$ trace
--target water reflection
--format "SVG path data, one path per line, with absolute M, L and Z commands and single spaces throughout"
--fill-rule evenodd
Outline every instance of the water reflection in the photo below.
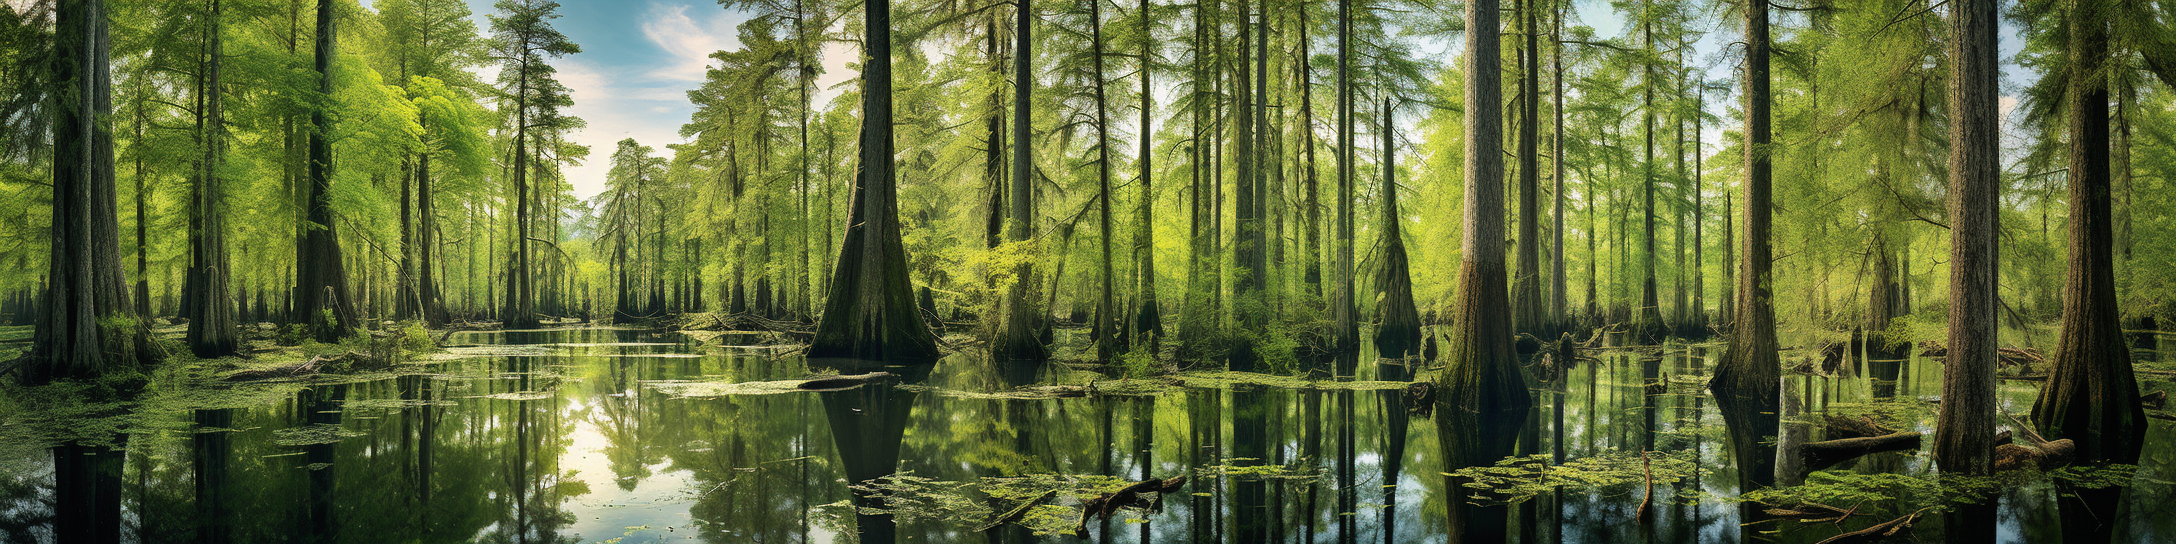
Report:
M 1760 507 L 1730 500 L 1742 490 L 1778 486 L 1777 441 L 1824 440 L 1818 424 L 1791 439 L 1779 413 L 1749 413 L 1709 398 L 1702 387 L 1719 344 L 1596 353 L 1529 386 L 1535 402 L 1479 434 L 1448 427 L 1453 418 L 1409 414 L 1402 382 L 1432 379 L 1432 370 L 1354 355 L 1318 363 L 1332 378 L 1306 385 L 1186 381 L 1154 395 L 1015 395 L 1015 388 L 1098 380 L 1087 371 L 1060 364 L 1011 364 L 958 355 L 916 368 L 773 356 L 769 348 L 700 346 L 676 336 L 633 330 L 462 333 L 455 342 L 552 344 L 551 354 L 501 355 L 448 361 L 431 373 L 349 383 L 229 391 L 247 400 L 149 415 L 115 450 L 104 446 L 0 447 L 0 537 L 12 541 L 282 542 L 301 541 L 661 542 L 1022 542 L 1083 540 L 984 519 L 874 515 L 860 510 L 900 499 L 854 485 L 895 474 L 948 483 L 1038 475 L 1101 475 L 1128 481 L 1190 476 L 1156 508 L 1086 521 L 1087 542 L 1517 542 L 1526 543 L 1819 541 L 1841 532 L 1833 525 L 1765 520 Z M 2176 521 L 2145 514 L 2171 507 L 2169 428 L 2157 422 L 2133 489 L 2104 494 L 2048 484 L 2005 490 L 1998 503 L 1921 522 L 1920 540 L 2121 542 L 2170 540 Z M 1643 485 L 1557 489 L 1508 505 L 1442 474 L 1514 455 L 1565 460 L 1645 452 L 1690 456 L 1698 468 L 1678 481 L 1656 483 L 1645 522 L 1637 508 L 1651 497 Z M 1837 378 L 1795 377 L 1783 383 L 1807 416 L 1877 406 L 1896 406 L 1905 425 L 1929 425 L 1940 365 L 1874 359 Z M 882 370 L 893 378 L 842 390 L 679 398 L 656 385 L 667 380 L 761 381 L 795 379 L 820 371 L 856 374 Z M 1830 468 L 1830 473 L 1924 473 L 1932 468 L 1914 451 L 1870 456 Z M 959 498 L 987 512 L 1016 504 L 969 485 Z M 2032 383 L 2004 382 L 2006 406 L 2030 405 Z M 1048 500 L 1042 514 L 1078 517 L 1077 498 Z

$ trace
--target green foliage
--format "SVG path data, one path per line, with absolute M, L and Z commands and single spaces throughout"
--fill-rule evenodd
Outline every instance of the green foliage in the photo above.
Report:
M 1124 378 L 1143 378 L 1158 375 L 1168 371 L 1168 367 L 1159 360 L 1158 352 L 1150 347 L 1147 343 L 1137 343 L 1130 349 L 1120 354 L 1118 360 L 1114 362 L 1120 376 Z
M 430 332 L 421 321 L 411 321 L 402 322 L 397 329 L 399 336 L 399 345 L 402 351 L 409 353 L 426 353 L 439 350 L 436 343 L 431 337 Z

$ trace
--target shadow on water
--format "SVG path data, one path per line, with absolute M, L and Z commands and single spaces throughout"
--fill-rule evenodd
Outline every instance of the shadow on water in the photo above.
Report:
M 1317 380 L 1195 372 L 1152 380 L 1117 381 L 1083 365 L 1005 362 L 957 354 L 930 365 L 897 366 L 781 355 L 774 347 L 702 345 L 675 334 L 602 328 L 460 333 L 453 341 L 479 350 L 405 375 L 332 382 L 246 385 L 148 400 L 115 449 L 100 444 L 0 443 L 0 540 L 46 542 L 643 542 L 1340 542 L 1517 542 L 1523 544 L 1646 542 L 1818 542 L 1847 530 L 1841 525 L 1772 519 L 1761 504 L 1735 500 L 1741 492 L 1858 485 L 1877 475 L 1934 478 L 1923 452 L 1868 455 L 1798 478 L 1776 454 L 1826 437 L 1821 414 L 1868 414 L 1928 432 L 1942 366 L 1926 359 L 1870 360 L 1840 369 L 1835 377 L 1789 375 L 1785 410 L 1761 412 L 1707 394 L 1704 386 L 1721 344 L 1604 349 L 1532 374 L 1529 406 L 1467 414 L 1409 412 L 1408 382 L 1434 382 L 1441 367 L 1394 364 L 1365 353 L 1310 362 Z M 2045 480 L 2001 490 L 1996 502 L 1952 508 L 1918 523 L 1908 541 L 1987 542 L 2154 542 L 2176 536 L 2176 495 L 2167 484 L 2176 454 L 2168 424 L 2156 420 L 2131 488 L 2089 489 Z M 1605 460 L 1614 467 L 1578 469 L 1609 484 L 1484 484 L 1452 474 L 1508 459 L 1518 468 Z M 1183 476 L 1183 486 L 1105 518 L 1084 516 L 1082 504 L 1111 488 Z M 878 370 L 892 377 L 843 389 L 802 391 L 794 384 L 815 373 L 862 374 Z M 2001 392 L 2006 406 L 2029 406 L 2035 382 L 2004 381 Z M 1652 493 L 1641 483 L 1642 451 L 1654 460 Z M 1882 521 L 1862 513 L 1850 528 Z

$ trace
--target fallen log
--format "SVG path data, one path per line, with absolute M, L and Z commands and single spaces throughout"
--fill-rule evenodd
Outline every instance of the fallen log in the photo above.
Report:
M 2071 463 L 2075 452 L 2075 445 L 2069 438 L 2035 444 L 2000 444 L 1995 448 L 1992 468 L 1996 472 L 2029 468 L 2048 470 L 2065 466 Z
M 890 378 L 892 374 L 880 371 L 865 374 L 832 376 L 812 379 L 802 383 L 797 388 L 807 390 L 844 389 Z
M 1090 518 L 1107 520 L 1117 513 L 1119 509 L 1127 507 L 1136 507 L 1153 509 L 1160 508 L 1162 494 L 1173 492 L 1183 486 L 1187 477 L 1183 475 L 1161 480 L 1154 479 L 1137 482 L 1113 492 L 1089 499 L 1083 503 L 1083 512 L 1075 532 L 1076 536 L 1086 539 L 1087 533 L 1086 526 Z
M 1019 521 L 1033 508 L 1042 504 L 1055 497 L 1058 491 L 1053 489 L 1033 499 L 1026 501 L 1009 511 L 998 515 L 987 522 L 976 528 L 975 532 L 983 532 L 1002 525 Z
M 1848 510 L 1822 504 L 1808 502 L 1796 506 L 1765 509 L 1765 513 L 1772 516 L 1794 519 L 1801 522 L 1831 522 L 1840 523 L 1857 514 L 1858 506 Z
M 1825 436 L 1831 439 L 1854 438 L 1884 436 L 1900 432 L 1881 425 L 1868 416 L 1853 418 L 1832 414 L 1825 415 L 1826 425 Z
M 341 357 L 327 357 L 323 355 L 316 355 L 303 362 L 264 369 L 247 370 L 228 375 L 225 381 L 248 381 L 314 375 L 320 373 L 325 365 L 339 361 Z
M 1887 522 L 1880 523 L 1866 528 L 1841 534 L 1821 541 L 1817 544 L 1840 544 L 1852 542 L 1869 542 L 1879 540 L 1896 535 L 1900 531 L 1910 528 L 1921 515 L 1925 513 L 1927 509 L 1923 509 Z
M 1881 436 L 1849 438 L 1806 443 L 1798 447 L 1804 469 L 1809 472 L 1826 468 L 1853 459 L 1875 453 L 1916 449 L 1920 447 L 1922 436 L 1919 432 L 1898 432 Z
M 1996 472 L 2029 468 L 2044 470 L 2066 466 L 2072 462 L 2076 445 L 2069 439 L 2049 441 L 2016 417 L 2005 414 L 2026 444 L 2013 444 L 2006 440 L 1999 440 L 1994 452 L 1992 470 Z

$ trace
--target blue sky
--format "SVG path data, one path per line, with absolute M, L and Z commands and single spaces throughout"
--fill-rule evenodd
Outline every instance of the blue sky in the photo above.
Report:
M 701 84 L 711 52 L 739 48 L 736 27 L 747 19 L 744 15 L 726 10 L 712 0 L 562 0 L 561 18 L 554 22 L 557 28 L 582 47 L 584 52 L 555 61 L 561 81 L 571 88 L 575 104 L 568 112 L 585 120 L 588 127 L 573 135 L 574 140 L 591 148 L 591 156 L 581 165 L 567 168 L 565 173 L 578 197 L 586 198 L 602 191 L 612 149 L 619 140 L 630 137 L 666 155 L 665 144 L 682 142 L 677 132 L 694 111 L 685 93 Z M 842 62 L 851 51 L 835 46 L 828 49 L 826 86 L 852 76 Z M 480 31 L 489 33 L 488 15 L 495 12 L 492 0 L 467 0 Z
M 563 17 L 555 22 L 559 29 L 583 48 L 583 52 L 557 61 L 562 81 L 572 89 L 575 104 L 569 113 L 585 119 L 589 126 L 573 136 L 574 141 L 590 146 L 592 154 L 585 163 L 565 170 L 577 196 L 586 198 L 602 191 L 610 152 L 618 140 L 631 137 L 664 153 L 665 144 L 682 142 L 677 131 L 694 110 L 684 92 L 701 84 L 710 52 L 738 48 L 736 26 L 746 20 L 746 15 L 726 10 L 712 0 L 561 0 Z M 1719 54 L 1739 33 L 1725 22 L 1707 17 L 1714 26 L 1695 47 L 1697 61 L 1706 66 L 1710 79 L 1732 79 L 1739 57 Z M 1622 17 L 1605 1 L 1578 2 L 1578 22 L 1595 28 L 1602 38 L 1623 33 Z M 816 87 L 822 90 L 854 76 L 845 63 L 857 53 L 847 46 L 835 44 L 825 49 L 826 74 Z M 2008 62 L 2019 44 L 2014 23 L 2004 20 L 2001 39 L 2006 88 L 2016 88 L 2030 77 Z M 487 14 L 493 13 L 492 0 L 467 0 L 481 31 L 488 32 Z M 1456 41 L 1419 45 L 1423 55 L 1456 56 Z M 1710 126 L 1705 141 L 1713 145 L 1721 141 L 1719 131 L 1736 130 L 1734 126 Z M 1709 109 L 1726 120 L 1730 101 L 1710 100 Z M 2006 115 L 2016 101 L 2005 95 L 2003 109 Z M 836 91 L 818 95 L 819 107 Z M 1407 125 L 1418 121 L 1417 116 L 1406 116 Z M 1778 24 L 1795 24 L 1786 18 Z

